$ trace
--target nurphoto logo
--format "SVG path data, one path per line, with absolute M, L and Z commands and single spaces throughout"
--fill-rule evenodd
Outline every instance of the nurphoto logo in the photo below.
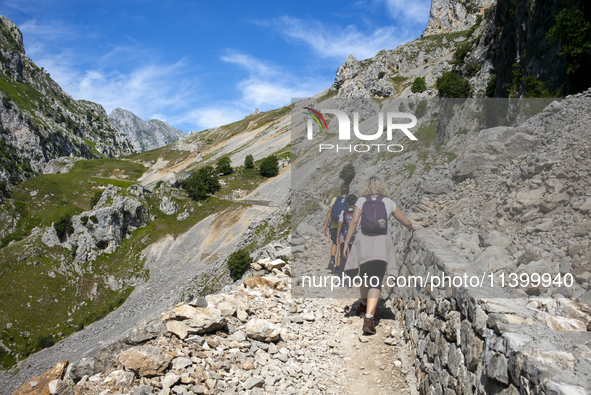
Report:
M 347 113 L 341 110 L 331 109 L 323 109 L 317 111 L 309 107 L 303 107 L 309 111 L 304 113 L 310 116 L 307 121 L 307 140 L 313 140 L 314 132 L 314 120 L 318 125 L 321 131 L 329 131 L 328 125 L 322 114 L 331 114 L 337 117 L 338 125 L 338 132 L 339 140 L 351 140 L 351 122 Z M 417 125 L 417 119 L 414 114 L 402 112 L 388 112 L 386 115 L 386 140 L 391 141 L 395 131 L 399 130 L 411 140 L 416 141 L 417 139 L 410 129 Z M 329 144 L 319 144 L 319 151 L 336 149 L 336 151 L 361 152 L 367 152 L 371 150 L 394 152 L 400 152 L 404 149 L 402 145 L 398 144 L 360 144 L 344 146 Z M 359 116 L 358 112 L 353 112 L 353 132 L 355 137 L 360 140 L 367 141 L 374 141 L 382 138 L 384 131 L 384 114 L 380 112 L 378 115 L 378 127 L 376 132 L 372 134 L 362 133 L 359 128 Z M 401 123 L 400 120 L 410 120 L 410 122 Z

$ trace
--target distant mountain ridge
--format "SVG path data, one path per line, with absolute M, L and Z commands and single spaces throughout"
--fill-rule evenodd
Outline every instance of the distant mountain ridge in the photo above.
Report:
M 177 141 L 185 136 L 182 131 L 173 127 L 167 123 L 156 119 L 145 121 L 140 118 L 130 111 L 119 108 L 115 108 L 109 115 L 109 118 L 121 133 L 125 134 L 130 141 L 137 152 L 143 152 L 162 147 Z

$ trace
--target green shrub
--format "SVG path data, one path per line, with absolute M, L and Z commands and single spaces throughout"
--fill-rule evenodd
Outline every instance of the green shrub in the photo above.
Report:
M 355 176 L 355 169 L 353 165 L 354 164 L 346 164 L 342 169 L 339 175 L 339 178 L 343 180 L 344 184 L 345 184 L 349 185 L 354 178 Z
M 2 101 L 3 106 L 8 110 L 12 108 L 12 104 L 10 98 L 6 96 L 3 96 Z
M 80 219 L 80 220 L 82 224 L 82 225 L 86 226 L 88 222 L 89 218 L 88 216 L 82 216 Z
M 90 204 L 92 209 L 93 208 L 94 208 L 100 199 L 102 195 L 103 191 L 101 190 L 95 190 L 92 196 Z
M 528 98 L 551 98 L 563 96 L 558 92 L 551 91 L 548 87 L 547 84 L 535 77 L 530 75 L 525 78 L 525 88 L 526 92 L 525 96 Z
M 192 199 L 197 201 L 206 199 L 208 194 L 213 194 L 222 188 L 219 183 L 218 174 L 212 166 L 205 166 L 192 174 L 188 178 L 183 181 L 181 185 Z
M 89 217 L 92 222 L 96 224 L 98 223 L 98 217 L 97 219 L 96 215 L 93 215 Z
M 380 71 L 378 74 L 378 77 L 376 78 L 380 79 L 384 77 L 385 76 L 385 72 L 384 71 Z
M 437 79 L 436 83 L 436 87 L 438 90 L 439 97 L 460 98 L 469 97 L 471 92 L 471 88 L 470 84 L 468 80 L 454 73 L 450 72 L 444 72 L 442 76 Z
M 223 156 L 217 161 L 215 170 L 218 174 L 227 175 L 231 174 L 233 173 L 233 169 L 231 166 L 231 159 L 227 156 Z
M 10 198 L 12 194 L 7 182 L 5 181 L 0 181 L 0 196 L 2 196 L 5 198 Z
M 44 335 L 42 335 L 38 337 L 35 344 L 37 348 L 42 349 L 50 347 L 54 345 L 55 344 L 55 340 L 52 335 L 48 334 Z
M 269 178 L 275 176 L 279 173 L 278 162 L 278 158 L 274 155 L 269 156 L 263 159 L 260 165 L 260 172 L 261 176 Z
M 582 92 L 591 86 L 591 77 L 589 70 L 591 67 L 591 4 L 587 1 L 571 1 L 560 11 L 556 17 L 556 24 L 548 31 L 547 36 L 551 44 L 557 42 L 561 45 L 559 54 L 566 57 L 567 63 L 567 72 L 571 93 Z
M 451 63 L 451 64 L 455 65 L 459 65 L 463 64 L 466 56 L 470 49 L 470 44 L 469 42 L 465 42 L 457 47 L 455 53 L 454 51 L 453 59 Z
M 585 14 L 579 2 L 571 2 L 568 6 L 561 10 L 556 17 L 556 24 L 548 31 L 547 35 L 551 42 L 560 42 L 560 55 L 566 56 L 568 63 L 567 72 L 570 74 L 575 73 L 581 65 L 582 61 L 591 57 L 591 22 L 586 19 Z
M 246 250 L 240 249 L 231 254 L 228 259 L 227 263 L 232 279 L 236 280 L 241 278 L 244 273 L 248 268 L 252 260 Z
M 59 218 L 57 222 L 54 223 L 54 228 L 59 238 L 62 240 L 68 235 L 72 233 L 74 229 L 72 222 L 72 214 L 66 213 Z
M 416 77 L 411 87 L 411 91 L 414 93 L 419 93 L 424 92 L 427 88 L 426 82 L 424 77 Z
M 480 71 L 482 66 L 479 64 L 471 63 L 466 65 L 465 67 L 466 73 L 469 77 L 473 77 L 474 76 Z
M 244 163 L 245 168 L 250 169 L 254 168 L 254 158 L 252 154 L 248 154 L 245 158 Z

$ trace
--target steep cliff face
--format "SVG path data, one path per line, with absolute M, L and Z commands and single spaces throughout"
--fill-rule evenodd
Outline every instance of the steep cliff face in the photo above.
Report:
M 469 29 L 476 21 L 478 15 L 482 14 L 484 10 L 494 5 L 497 0 L 433 0 L 431 4 L 430 15 L 427 27 L 422 36 L 428 36 L 438 34 L 464 30 Z
M 145 121 L 141 119 L 131 112 L 118 107 L 109 114 L 109 118 L 121 133 L 125 134 L 130 141 L 137 152 L 143 152 L 165 146 L 177 141 L 186 135 L 181 130 L 174 128 L 167 123 L 156 119 Z
M 17 26 L 7 18 L 0 16 L 0 94 L 2 101 L 0 105 L 0 142 L 2 159 L 0 169 L 0 181 L 8 181 L 11 185 L 41 172 L 48 161 L 61 156 L 75 156 L 88 158 L 111 157 L 133 153 L 133 148 L 127 139 L 111 123 L 103 107 L 98 104 L 82 100 L 74 100 L 53 81 L 45 70 L 35 65 L 25 54 L 22 35 Z
M 567 75 L 567 59 L 559 55 L 560 47 L 559 42 L 550 42 L 547 36 L 548 32 L 556 23 L 556 17 L 569 1 L 563 0 L 544 0 L 533 2 L 518 0 L 499 0 L 494 13 L 491 18 L 480 42 L 466 58 L 469 62 L 475 62 L 491 66 L 491 73 L 496 75 L 496 81 L 494 87 L 494 97 L 502 97 L 532 93 L 531 84 L 536 80 L 545 83 L 551 91 L 566 94 L 570 92 Z M 529 89 L 525 86 L 529 77 Z
M 591 57 L 584 45 L 576 46 L 570 59 L 562 53 L 565 47 L 574 47 L 578 41 L 587 41 L 589 27 L 579 33 L 574 27 L 589 25 L 591 7 L 569 0 L 542 0 L 534 2 L 526 0 L 475 0 L 471 1 L 433 0 L 428 26 L 421 38 L 401 45 L 395 49 L 381 51 L 373 58 L 361 61 L 350 55 L 338 71 L 332 89 L 345 98 L 405 96 L 411 95 L 409 87 L 415 77 L 425 77 L 427 87 L 434 87 L 436 80 L 444 71 L 453 71 L 469 81 L 472 97 L 554 97 L 583 91 L 591 86 L 591 78 L 584 72 L 591 61 Z M 557 17 L 568 8 L 576 9 L 581 20 L 558 27 Z M 566 38 L 551 40 L 549 35 L 553 28 Z M 578 71 L 572 72 L 574 66 Z

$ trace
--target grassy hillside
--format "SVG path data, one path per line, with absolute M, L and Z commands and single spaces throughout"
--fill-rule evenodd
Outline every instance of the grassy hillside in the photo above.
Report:
M 21 359 L 101 318 L 121 305 L 134 288 L 132 284 L 145 280 L 149 274 L 143 264 L 141 252 L 148 246 L 168 234 L 175 237 L 186 232 L 197 223 L 208 216 L 244 204 L 222 198 L 238 190 L 245 192 L 254 190 L 264 179 L 256 169 L 236 168 L 235 173 L 220 178 L 222 190 L 204 202 L 198 203 L 186 197 L 182 190 L 171 197 L 181 207 L 177 213 L 169 216 L 159 209 L 161 198 L 170 193 L 163 187 L 146 195 L 146 204 L 153 219 L 147 226 L 134 230 L 114 253 L 100 255 L 93 261 L 78 264 L 71 250 L 58 246 L 49 248 L 41 242 L 43 231 L 34 230 L 49 226 L 65 213 L 77 214 L 90 209 L 94 192 L 111 184 L 125 188 L 134 183 L 146 170 L 143 165 L 129 160 L 102 159 L 77 162 L 68 174 L 43 175 L 28 180 L 15 187 L 12 198 L 0 206 L 0 213 L 17 215 L 17 231 L 3 238 L 0 250 L 0 341 L 14 352 L 8 353 L 0 347 L 0 363 L 3 368 L 8 368 Z M 121 288 L 114 290 L 105 285 L 110 277 L 121 283 Z M 177 219 L 178 214 L 186 210 L 190 212 L 189 217 L 181 221 Z

